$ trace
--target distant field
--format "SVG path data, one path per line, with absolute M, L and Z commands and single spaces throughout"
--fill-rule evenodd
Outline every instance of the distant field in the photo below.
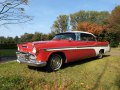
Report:
M 0 57 L 3 56 L 15 56 L 16 54 L 16 49 L 0 49 Z
M 103 59 L 96 59 L 94 58 L 81 61 L 73 63 L 66 64 L 63 68 L 56 72 L 48 73 L 45 70 L 45 68 L 41 68 L 32 70 L 28 69 L 26 65 L 21 64 L 17 63 L 14 61 L 2 64 L 0 64 L 0 90 L 120 90 L 120 57 L 117 53 L 115 56 L 115 51 L 116 52 L 120 54 L 120 49 L 112 49 L 112 50 L 109 54 L 105 55 Z M 112 54 L 113 52 L 114 54 Z M 112 55 L 109 55 L 110 54 Z

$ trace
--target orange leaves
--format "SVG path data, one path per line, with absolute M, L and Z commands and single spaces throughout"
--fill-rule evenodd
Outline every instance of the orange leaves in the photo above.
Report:
M 96 35 L 99 35 L 103 33 L 107 28 L 107 26 L 103 25 L 105 26 L 101 25 L 98 25 L 100 24 L 86 22 L 81 22 L 83 23 L 78 23 L 77 28 L 78 31 L 84 31 L 92 33 Z

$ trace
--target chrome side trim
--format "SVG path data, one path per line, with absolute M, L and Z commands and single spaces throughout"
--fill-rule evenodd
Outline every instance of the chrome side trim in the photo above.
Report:
M 87 49 L 93 49 L 102 47 L 103 48 L 108 46 L 85 46 L 83 47 L 69 47 L 57 48 L 49 48 L 44 50 L 49 51 L 59 51 L 70 50 L 74 50 Z

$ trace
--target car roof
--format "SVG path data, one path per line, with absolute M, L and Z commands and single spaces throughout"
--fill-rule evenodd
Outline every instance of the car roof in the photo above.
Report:
M 84 33 L 93 34 L 88 32 L 83 31 L 66 31 L 69 33 Z
M 93 34 L 88 32 L 82 31 L 68 31 L 64 32 L 56 34 L 57 35 L 67 33 L 84 33 L 94 35 L 92 36 L 97 37 Z
M 94 34 L 88 32 L 82 31 L 67 31 L 63 33 L 83 33 L 90 34 L 96 37 Z

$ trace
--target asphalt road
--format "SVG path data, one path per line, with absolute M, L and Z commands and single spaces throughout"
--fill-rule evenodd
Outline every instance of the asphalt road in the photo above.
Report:
M 4 63 L 5 62 L 16 60 L 16 57 L 14 56 L 9 57 L 11 56 L 7 57 L 0 57 L 0 63 Z

